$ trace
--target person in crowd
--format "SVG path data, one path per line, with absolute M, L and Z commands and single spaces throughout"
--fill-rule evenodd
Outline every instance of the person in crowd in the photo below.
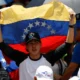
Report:
M 79 47 L 80 49 L 80 43 L 77 43 L 75 46 L 72 57 L 71 61 L 68 67 L 63 75 L 60 80 L 65 80 L 63 79 L 68 80 L 70 78 L 78 67 L 80 63 L 79 56 L 80 56 L 80 52 Z
M 72 54 L 73 54 L 72 57 L 71 61 L 67 69 L 63 75 L 59 80 L 67 80 L 73 75 L 77 68 L 78 69 L 79 69 L 80 61 L 80 57 L 79 59 L 80 53 L 80 49 L 79 51 L 80 47 L 80 26 L 78 25 L 76 33 L 75 40 L 76 43 Z M 76 20 L 80 19 L 80 14 L 76 14 L 78 15 L 78 19 Z
M 41 66 L 39 66 L 36 71 L 34 78 L 34 80 L 54 80 L 53 75 L 52 67 L 51 69 L 49 66 L 43 65 Z
M 53 67 L 51 66 L 55 64 L 54 63 L 60 59 L 66 52 L 67 54 L 67 52 L 71 46 L 74 40 L 74 20 L 75 16 L 76 15 L 72 14 L 70 16 L 70 23 L 68 32 L 66 40 L 66 42 L 60 46 L 55 50 L 53 50 L 45 54 L 43 54 L 40 52 L 41 46 L 41 42 L 39 34 L 35 32 L 29 32 L 26 36 L 25 40 L 26 44 L 26 49 L 29 53 L 30 54 L 26 54 L 22 52 L 12 49 L 11 47 L 4 43 L 2 36 L 1 29 L 0 27 L 0 48 L 6 56 L 7 56 L 16 62 L 16 63 L 19 67 L 19 79 L 22 80 L 33 80 L 34 76 L 35 73 L 37 68 L 41 65 L 45 65 L 51 67 Z

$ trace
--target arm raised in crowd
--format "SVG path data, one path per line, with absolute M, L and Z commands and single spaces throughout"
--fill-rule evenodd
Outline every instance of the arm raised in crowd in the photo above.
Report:
M 69 28 L 66 40 L 67 43 L 73 43 L 74 39 L 74 32 L 75 20 L 75 14 L 70 14 L 70 19 Z

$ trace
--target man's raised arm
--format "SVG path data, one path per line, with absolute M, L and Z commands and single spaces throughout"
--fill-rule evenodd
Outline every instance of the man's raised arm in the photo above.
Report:
M 75 14 L 70 14 L 70 19 L 69 28 L 66 40 L 67 43 L 73 43 L 74 39 L 74 32 L 75 20 Z

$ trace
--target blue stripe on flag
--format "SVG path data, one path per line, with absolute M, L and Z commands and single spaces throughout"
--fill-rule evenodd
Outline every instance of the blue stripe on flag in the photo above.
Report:
M 45 38 L 44 37 L 55 35 L 53 36 L 59 35 L 57 36 L 61 35 L 62 35 L 62 36 L 67 34 L 69 22 L 67 21 L 58 21 L 48 20 L 37 18 L 38 19 L 26 20 L 25 20 L 13 23 L 12 24 L 2 25 L 2 30 L 4 41 L 7 43 L 19 43 L 24 41 L 25 37 L 26 34 L 31 31 L 34 32 L 34 31 L 39 33 L 41 38 Z

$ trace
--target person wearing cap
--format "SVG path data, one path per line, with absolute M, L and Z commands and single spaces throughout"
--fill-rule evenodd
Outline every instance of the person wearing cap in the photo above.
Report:
M 52 68 L 48 67 L 50 66 L 41 65 L 43 66 L 39 66 L 36 71 L 34 78 L 34 80 L 54 80 L 53 76 L 53 72 Z
M 37 68 L 42 65 L 44 65 L 48 66 L 52 68 L 52 67 L 56 61 L 57 61 L 65 54 L 66 54 L 72 44 L 74 40 L 74 22 L 75 14 L 71 13 L 73 14 L 70 14 L 70 23 L 68 32 L 66 42 L 60 46 L 55 50 L 49 51 L 48 53 L 44 54 L 43 55 L 40 51 L 41 47 L 41 42 L 39 34 L 35 32 L 29 32 L 26 36 L 25 40 L 26 44 L 26 49 L 29 53 L 30 54 L 26 54 L 22 52 L 12 49 L 11 47 L 4 43 L 2 36 L 1 29 L 0 27 L 0 48 L 4 53 L 4 54 L 10 58 L 10 59 L 14 60 L 19 67 L 19 80 L 33 80 L 34 78 L 35 73 Z

